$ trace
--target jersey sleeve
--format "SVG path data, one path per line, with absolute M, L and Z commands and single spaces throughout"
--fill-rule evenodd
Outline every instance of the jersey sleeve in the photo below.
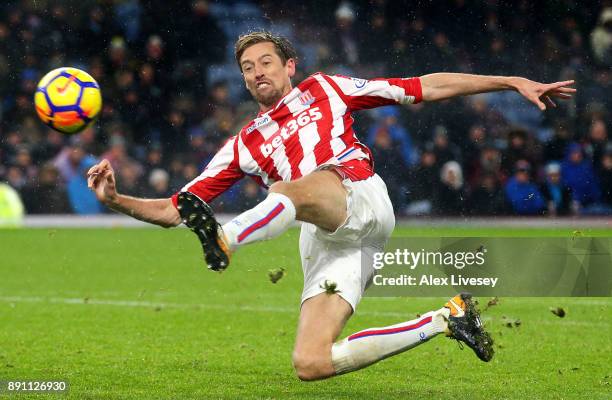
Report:
M 172 201 L 175 207 L 177 206 L 178 193 L 188 191 L 196 195 L 206 202 L 209 202 L 224 192 L 244 176 L 244 172 L 240 169 L 238 157 L 238 147 L 237 136 L 232 136 L 216 154 L 200 175 L 187 184 L 178 192 L 172 196 Z
M 351 111 L 355 111 L 388 105 L 403 104 L 414 104 L 422 101 L 422 89 L 419 77 L 407 78 L 378 78 L 370 80 L 361 79 L 337 75 L 330 76 L 324 75 L 325 78 L 336 91 L 340 95 Z

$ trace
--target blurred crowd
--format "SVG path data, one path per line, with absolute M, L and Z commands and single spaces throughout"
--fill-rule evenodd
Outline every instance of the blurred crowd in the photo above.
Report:
M 164 1 L 114 0 L 87 1 L 18 0 L 0 3 L 0 179 L 18 192 L 28 213 L 72 213 L 87 214 L 108 212 L 87 188 L 84 172 L 99 159 L 107 158 L 115 168 L 120 192 L 150 198 L 167 197 L 197 176 L 222 144 L 257 113 L 257 105 L 249 98 L 233 56 L 233 43 L 239 34 L 259 27 L 288 36 L 295 43 L 300 55 L 295 83 L 316 70 L 365 78 L 417 76 L 440 71 L 522 76 L 541 81 L 576 80 L 577 96 L 543 113 L 515 92 L 500 92 L 407 107 L 385 107 L 355 114 L 357 135 L 373 149 L 376 170 L 386 182 L 398 215 L 559 215 L 612 214 L 612 143 L 609 138 L 612 104 L 612 1 L 447 0 L 431 2 L 377 0 L 363 1 L 175 1 L 171 7 Z M 68 65 L 87 70 L 102 87 L 104 105 L 99 122 L 76 136 L 66 136 L 45 128 L 35 115 L 32 99 L 38 80 L 51 69 Z M 217 212 L 237 212 L 258 203 L 265 191 L 248 178 L 215 201 Z

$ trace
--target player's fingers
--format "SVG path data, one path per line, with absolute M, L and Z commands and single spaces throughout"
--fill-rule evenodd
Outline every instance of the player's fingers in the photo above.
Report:
M 98 175 L 93 175 L 88 178 L 88 188 L 95 190 L 97 187 L 99 182 Z
M 528 98 L 530 101 L 537 105 L 540 110 L 542 111 L 546 110 L 546 106 L 537 96 L 533 96 Z
M 571 99 L 572 97 L 571 95 L 564 93 L 563 93 L 554 92 L 549 95 L 551 96 L 562 99 Z
M 574 80 L 568 80 L 566 81 L 557 82 L 549 84 L 548 85 L 551 90 L 552 89 L 564 87 L 574 84 Z
M 94 173 L 88 177 L 88 187 L 90 183 L 91 183 L 90 187 L 96 189 L 99 184 L 100 181 L 103 174 L 104 173 L 97 172 L 95 173 Z
M 103 159 L 99 164 L 100 168 L 103 169 L 112 169 L 112 167 L 110 163 L 107 159 Z
M 113 171 L 111 170 L 105 170 L 101 175 L 101 179 L 106 180 L 113 181 Z
M 554 89 L 555 92 L 572 93 L 578 92 L 576 88 L 568 87 L 561 87 Z
M 576 91 L 575 89 L 569 88 L 559 88 L 551 90 L 545 92 L 545 94 L 550 96 L 551 95 L 555 96 L 560 97 L 559 95 L 562 95 L 567 98 L 571 97 Z
M 88 176 L 92 175 L 93 174 L 97 171 L 98 166 L 97 164 L 93 166 L 88 170 L 87 175 Z
M 547 95 L 548 96 L 544 96 L 544 98 L 546 102 L 549 105 L 553 107 L 557 107 L 556 103 L 551 99 L 551 97 Z

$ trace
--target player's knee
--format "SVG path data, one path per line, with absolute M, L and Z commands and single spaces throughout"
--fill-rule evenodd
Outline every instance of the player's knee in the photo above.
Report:
M 291 192 L 291 184 L 287 182 L 281 181 L 279 181 L 274 183 L 270 186 L 269 191 L 271 193 L 278 193 L 282 194 L 287 195 Z
M 298 352 L 293 352 L 293 365 L 298 378 L 303 381 L 313 381 L 327 376 L 324 371 L 325 364 L 323 359 L 315 354 L 309 354 Z

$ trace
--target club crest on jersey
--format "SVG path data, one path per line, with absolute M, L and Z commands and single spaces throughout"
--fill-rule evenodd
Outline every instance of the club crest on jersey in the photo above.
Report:
M 298 96 L 299 100 L 302 105 L 307 106 L 308 106 L 314 103 L 316 99 L 310 92 L 311 91 L 307 90 Z
M 359 89 L 362 88 L 366 85 L 367 81 L 368 80 L 356 78 L 351 78 L 351 80 L 353 80 L 355 87 Z
M 270 118 L 267 114 L 264 118 L 257 120 L 255 120 L 253 124 L 249 127 L 246 130 L 247 135 L 248 134 L 269 122 L 270 122 Z

